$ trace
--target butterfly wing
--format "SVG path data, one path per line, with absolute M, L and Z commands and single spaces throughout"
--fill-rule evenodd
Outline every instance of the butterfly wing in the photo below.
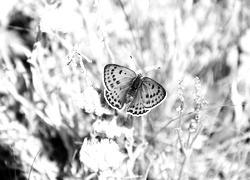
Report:
M 142 80 L 142 86 L 141 84 L 142 94 L 143 104 L 145 108 L 150 108 L 150 109 L 155 107 L 162 103 L 165 98 L 166 98 L 167 94 L 164 88 L 158 83 L 152 79 L 147 77 L 144 77 Z
M 135 72 L 125 67 L 114 64 L 109 64 L 104 67 L 104 85 L 105 87 L 104 96 L 106 100 L 110 106 L 116 109 L 121 109 L 123 106 L 125 102 L 126 98 L 126 93 L 127 91 L 130 87 L 133 80 L 136 76 Z
M 129 89 L 129 86 L 121 90 L 115 90 L 107 91 L 109 90 L 104 90 L 104 96 L 109 105 L 114 108 L 118 110 L 119 110 L 120 108 L 121 110 L 124 105 L 126 101 L 127 90 Z
M 142 92 L 142 90 L 139 86 L 139 90 L 138 88 L 136 95 L 134 97 L 133 101 L 132 101 L 127 109 L 127 113 L 134 116 L 141 116 L 149 112 L 149 108 L 148 110 L 144 105 L 143 97 Z
M 157 106 L 162 103 L 166 96 L 167 95 L 165 89 L 159 84 L 152 79 L 147 77 L 142 78 L 142 82 L 138 89 L 136 94 L 133 100 L 129 106 L 127 110 L 127 113 L 132 115 L 135 116 L 141 116 L 147 113 L 153 108 Z
M 104 85 L 107 90 L 110 91 L 114 89 L 123 89 L 129 85 L 131 84 L 132 80 L 136 77 L 136 73 L 133 71 L 125 67 L 114 64 L 109 64 L 104 67 Z

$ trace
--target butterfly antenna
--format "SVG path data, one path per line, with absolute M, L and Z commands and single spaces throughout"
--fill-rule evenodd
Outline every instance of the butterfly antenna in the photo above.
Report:
M 153 71 L 161 69 L 160 68 L 160 66 L 156 65 L 158 66 L 149 66 L 144 69 L 145 73 L 146 73 Z
M 151 72 L 149 71 L 159 70 L 160 68 L 160 66 L 158 65 L 154 66 L 151 66 L 144 68 L 143 72 L 146 73 Z M 134 64 L 137 70 L 138 68 L 141 74 L 141 71 L 137 65 L 137 64 L 134 59 L 132 55 L 130 55 L 130 57 Z
M 134 64 L 136 69 L 140 71 L 138 72 L 136 73 L 141 73 L 141 71 L 136 62 L 132 55 L 130 55 L 130 57 Z
M 130 55 L 130 57 L 134 64 L 137 69 L 138 69 L 138 67 L 132 55 Z

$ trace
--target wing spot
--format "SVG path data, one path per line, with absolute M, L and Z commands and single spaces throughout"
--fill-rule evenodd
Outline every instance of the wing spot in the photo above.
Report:
M 153 103 L 154 103 L 154 100 L 150 101 Z
M 119 73 L 120 75 L 122 72 L 122 70 L 120 70 Z
M 146 94 L 146 98 L 150 97 L 149 96 L 149 94 Z
M 112 83 L 110 85 L 112 89 L 114 86 L 114 84 Z
M 116 81 L 116 84 L 120 84 L 120 81 Z
M 114 107 L 119 108 L 119 105 L 117 104 L 114 105 L 116 106 Z
M 154 89 L 154 85 L 152 85 L 152 89 Z
M 151 98 L 154 96 L 150 95 L 150 99 Z

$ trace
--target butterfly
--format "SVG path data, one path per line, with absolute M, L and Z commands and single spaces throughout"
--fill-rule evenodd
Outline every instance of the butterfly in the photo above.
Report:
M 144 77 L 140 74 L 136 74 L 133 70 L 116 64 L 107 64 L 104 68 L 104 72 L 103 81 L 105 89 L 104 92 L 104 96 L 107 102 L 111 107 L 115 109 L 120 110 L 126 105 L 126 112 L 133 116 L 141 116 L 147 113 L 154 108 L 163 102 L 166 98 L 167 94 L 164 88 L 158 83 L 152 79 L 148 77 Z

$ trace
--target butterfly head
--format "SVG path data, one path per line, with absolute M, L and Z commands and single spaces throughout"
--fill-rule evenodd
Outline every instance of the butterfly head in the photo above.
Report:
M 140 74 L 138 74 L 134 79 L 132 82 L 131 87 L 133 89 L 139 89 L 137 88 L 141 85 L 143 76 Z

